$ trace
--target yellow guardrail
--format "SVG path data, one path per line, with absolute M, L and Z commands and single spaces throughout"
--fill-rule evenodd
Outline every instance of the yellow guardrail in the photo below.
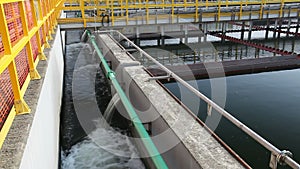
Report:
M 52 39 L 51 33 L 53 33 L 57 23 L 56 19 L 59 17 L 60 13 L 59 9 L 63 3 L 63 0 L 0 0 L 0 82 L 0 149 L 9 130 L 15 116 L 21 114 L 29 113 L 30 109 L 24 100 L 23 97 L 29 84 L 30 80 L 40 79 L 40 75 L 36 69 L 39 60 L 45 60 L 46 58 L 43 52 L 44 48 L 50 47 L 47 41 Z
M 58 19 L 58 23 L 83 23 L 85 28 L 88 22 L 96 21 L 93 19 L 101 20 L 102 15 L 106 13 L 102 11 L 108 11 L 107 13 L 110 17 L 111 25 L 114 26 L 116 21 L 125 21 L 127 26 L 129 21 L 132 17 L 128 15 L 130 10 L 144 10 L 145 21 L 149 24 L 150 16 L 156 16 L 150 13 L 150 9 L 169 9 L 173 20 L 174 14 L 182 18 L 193 18 L 194 22 L 198 22 L 199 16 L 198 10 L 194 10 L 191 14 L 176 14 L 176 10 L 179 8 L 187 9 L 188 8 L 197 9 L 202 8 L 217 7 L 217 12 L 206 12 L 202 14 L 204 18 L 215 17 L 219 20 L 223 16 L 228 16 L 232 13 L 228 12 L 222 12 L 221 8 L 233 6 L 239 7 L 239 11 L 234 11 L 234 15 L 241 17 L 245 15 L 249 15 L 249 11 L 243 11 L 242 7 L 250 6 L 251 5 L 260 6 L 259 11 L 252 11 L 262 17 L 264 13 L 263 8 L 265 5 L 269 5 L 276 4 L 280 5 L 280 9 L 275 11 L 271 10 L 268 12 L 272 13 L 277 12 L 281 16 L 286 9 L 283 8 L 286 3 L 290 3 L 299 2 L 299 0 L 214 0 L 199 0 L 195 1 L 187 0 L 66 0 L 62 10 L 67 11 L 78 11 L 81 15 L 71 19 L 71 18 Z M 84 13 L 88 11 L 96 13 L 89 16 Z M 292 9 L 292 12 L 296 12 L 298 9 Z

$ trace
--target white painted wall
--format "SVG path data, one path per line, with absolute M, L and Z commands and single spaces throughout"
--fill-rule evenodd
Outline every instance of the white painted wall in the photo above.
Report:
M 33 122 L 22 159 L 20 167 L 22 169 L 53 169 L 58 168 L 59 152 L 59 124 L 62 93 L 63 77 L 63 56 L 61 42 L 61 37 L 59 27 L 58 28 L 58 32 L 55 37 L 52 49 L 49 53 L 48 60 L 48 66 L 47 70 L 40 95 L 38 102 L 36 111 Z

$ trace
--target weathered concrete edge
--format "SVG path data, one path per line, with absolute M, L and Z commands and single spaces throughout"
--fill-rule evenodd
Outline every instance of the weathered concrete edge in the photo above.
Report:
M 200 165 L 203 169 L 218 168 L 245 168 L 227 151 L 205 130 L 203 126 L 196 122 L 194 118 L 165 91 L 157 82 L 153 81 L 146 81 L 150 76 L 145 72 L 143 66 L 124 67 L 124 73 L 128 74 L 132 79 L 144 93 L 151 103 L 160 114 L 169 126 L 179 138 L 185 146 L 190 152 Z
M 41 76 L 41 80 L 35 80 L 31 81 L 28 87 L 24 96 L 24 99 L 30 108 L 32 113 L 26 114 L 16 116 L 13 122 L 8 134 L 0 151 L 0 169 L 16 169 L 20 168 L 21 163 L 23 155 L 31 129 L 32 125 L 36 112 L 37 105 L 44 81 L 48 66 L 49 60 L 51 59 L 50 52 L 55 49 L 45 49 L 44 52 L 48 60 L 44 61 L 40 61 L 37 66 L 37 70 Z M 53 41 L 48 41 L 52 46 L 57 36 L 55 36 Z M 60 31 L 58 28 L 55 35 L 60 35 Z M 38 154 L 42 156 L 46 154 Z

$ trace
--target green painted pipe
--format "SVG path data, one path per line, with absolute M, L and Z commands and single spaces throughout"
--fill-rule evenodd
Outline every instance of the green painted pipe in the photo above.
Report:
M 132 105 L 126 96 L 123 90 L 120 85 L 116 79 L 115 74 L 110 68 L 105 59 L 102 53 L 98 47 L 96 42 L 95 40 L 95 36 L 91 35 L 91 32 L 87 30 L 87 34 L 90 39 L 92 44 L 96 51 L 103 65 L 106 72 L 106 77 L 111 81 L 121 100 L 133 123 L 135 128 L 137 131 L 142 141 L 148 152 L 150 157 L 154 163 L 156 168 L 163 169 L 168 169 L 168 168 L 165 162 L 156 147 L 146 130 L 143 125 L 140 119 L 134 109 Z

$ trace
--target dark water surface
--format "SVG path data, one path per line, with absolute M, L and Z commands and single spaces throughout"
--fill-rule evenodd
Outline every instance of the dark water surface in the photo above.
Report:
M 300 69 L 292 70 L 246 75 L 234 76 L 226 78 L 227 92 L 225 109 L 242 122 L 259 134 L 278 148 L 282 150 L 290 150 L 294 155 L 295 160 L 300 162 L 300 88 Z M 215 131 L 233 150 L 254 168 L 268 168 L 270 153 L 248 136 L 234 126 L 223 117 Z M 211 85 L 210 80 L 198 80 L 197 83 L 200 91 L 209 97 L 211 94 Z M 164 85 L 179 98 L 186 91 L 178 88 L 177 83 L 169 83 Z M 206 105 L 202 101 L 198 115 L 203 121 L 207 121 L 206 109 Z

